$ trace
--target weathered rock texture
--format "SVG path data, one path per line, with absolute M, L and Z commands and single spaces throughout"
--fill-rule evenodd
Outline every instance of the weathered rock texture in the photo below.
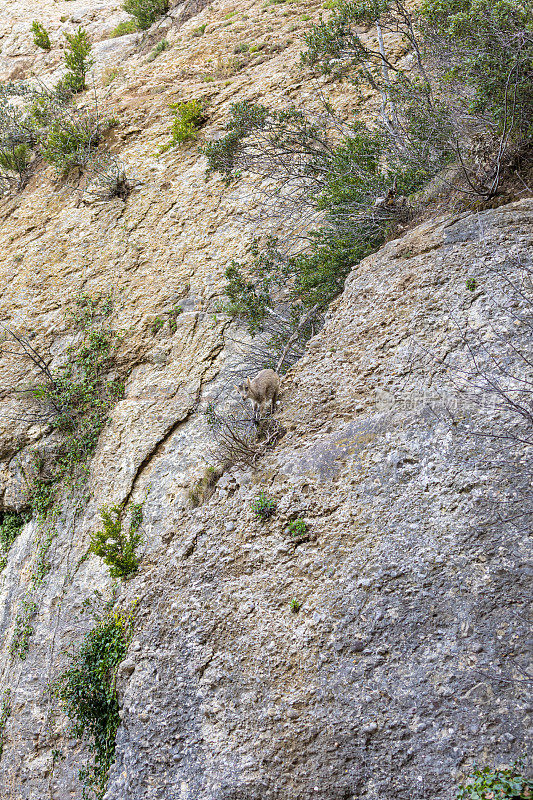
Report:
M 285 379 L 280 418 L 288 432 L 256 471 L 230 470 L 222 476 L 211 499 L 191 510 L 186 490 L 210 460 L 211 437 L 201 412 L 210 399 L 228 396 L 236 361 L 234 324 L 208 311 L 210 301 L 221 294 L 223 267 L 241 252 L 254 225 L 246 216 L 259 201 L 252 184 L 240 183 L 224 194 L 219 179 L 204 180 L 205 163 L 192 148 L 155 155 L 168 140 L 168 102 L 207 97 L 212 115 L 206 132 L 219 129 L 229 102 L 239 99 L 314 101 L 295 61 L 300 45 L 286 42 L 291 26 L 301 24 L 303 6 L 213 5 L 178 25 L 179 8 L 145 37 L 104 40 L 108 22 L 125 19 L 117 4 L 84 5 L 42 3 L 42 19 L 59 38 L 61 10 L 101 39 L 96 72 L 107 82 L 108 107 L 120 120 L 113 145 L 143 185 L 125 203 L 90 204 L 41 173 L 19 196 L 1 202 L 0 320 L 25 333 L 58 364 L 73 336 L 64 316 L 77 290 L 114 293 L 113 325 L 124 332 L 120 355 L 132 365 L 124 399 L 117 404 L 92 460 L 88 496 L 66 501 L 61 516 L 44 529 L 30 521 L 15 542 L 0 578 L 1 685 L 12 692 L 0 769 L 1 797 L 20 800 L 81 798 L 77 772 L 89 755 L 70 733 L 46 687 L 66 663 L 66 651 L 92 624 L 82 605 L 97 590 L 110 594 L 109 572 L 97 557 L 83 558 L 103 504 L 144 500 L 143 557 L 140 573 L 119 589 L 120 606 L 139 600 L 134 639 L 118 676 L 122 720 L 106 800 L 224 800 L 385 798 L 446 800 L 475 757 L 496 764 L 523 754 L 530 706 L 521 668 L 526 667 L 527 597 L 524 525 L 516 524 L 516 510 L 526 508 L 531 475 L 529 448 L 516 442 L 497 455 L 493 439 L 476 434 L 503 430 L 505 414 L 477 407 L 475 391 L 459 399 L 453 380 L 471 361 L 471 349 L 483 341 L 511 360 L 506 335 L 524 352 L 531 348 L 526 323 L 514 324 L 529 308 L 510 294 L 501 274 L 513 277 L 532 258 L 533 201 L 525 200 L 490 211 L 425 223 L 364 261 L 352 274 L 304 358 Z M 6 353 L 0 371 L 0 504 L 15 510 L 24 490 L 33 447 L 48 443 L 46 427 L 32 422 L 33 406 L 13 389 L 29 383 L 26 363 Z M 35 54 L 25 35 L 36 11 L 18 2 L 5 5 L 21 22 L 2 37 L 1 67 L 8 78 L 30 69 L 52 76 L 58 67 L 53 55 Z M 26 599 L 36 603 L 26 661 L 9 654 L 16 617 Z M 278 499 L 277 514 L 266 524 L 254 520 L 250 503 L 261 489 Z M 267 44 L 241 70 L 227 66 L 237 43 L 259 39 Z M 29 579 L 40 544 L 48 541 L 52 568 L 37 589 Z M 156 35 L 166 35 L 173 46 L 150 65 L 145 62 Z M 287 522 L 305 518 L 310 535 L 297 543 L 287 535 Z M 179 304 L 183 309 L 174 332 L 165 314 Z M 151 325 L 159 314 L 166 322 L 154 335 Z M 191 30 L 205 22 L 205 36 L 191 37 Z M 464 281 L 473 276 L 479 288 L 467 292 Z M 288 606 L 293 597 L 303 604 L 297 615 Z

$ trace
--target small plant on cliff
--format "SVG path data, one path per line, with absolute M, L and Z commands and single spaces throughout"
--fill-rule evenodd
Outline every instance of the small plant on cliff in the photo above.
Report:
M 27 520 L 27 516 L 20 514 L 6 513 L 1 517 L 0 526 L 0 571 L 4 568 L 7 562 L 7 558 L 9 550 Z
M 207 117 L 204 112 L 204 104 L 198 100 L 189 101 L 171 105 L 170 107 L 175 117 L 171 129 L 172 141 L 165 149 L 177 144 L 182 144 L 187 141 L 197 138 L 197 133 L 203 124 L 207 121 Z
M 132 633 L 133 614 L 109 614 L 100 619 L 95 627 L 87 633 L 78 651 L 72 654 L 69 667 L 53 683 L 53 691 L 71 722 L 73 735 L 84 740 L 93 756 L 93 764 L 79 771 L 79 776 L 84 786 L 83 797 L 87 800 L 91 797 L 101 800 L 105 792 L 109 768 L 114 761 L 116 733 L 120 722 L 116 685 L 116 675 L 119 664 L 124 659 Z
M 51 42 L 48 34 L 46 30 L 42 24 L 38 21 L 34 21 L 31 26 L 31 30 L 33 34 L 33 38 L 34 44 L 38 47 L 47 51 L 51 50 Z
M 157 19 L 168 11 L 169 5 L 169 0 L 126 0 L 123 4 L 123 8 L 126 12 L 131 14 L 135 19 L 138 27 L 142 30 L 148 29 Z
M 474 768 L 466 783 L 460 786 L 457 791 L 456 800 L 505 800 L 509 798 L 518 798 L 522 800 L 533 797 L 533 780 L 525 777 L 521 774 L 524 767 L 523 763 L 516 761 L 508 768 L 492 769 L 490 767 Z
M 73 34 L 64 33 L 67 40 L 67 49 L 64 57 L 64 61 L 67 71 L 64 81 L 66 87 L 73 93 L 77 93 L 86 89 L 86 77 L 94 62 L 90 55 L 92 47 L 86 31 L 80 26 L 77 31 Z
M 109 38 L 116 38 L 133 33 L 135 33 L 138 29 L 137 22 L 133 19 L 131 19 L 118 24 L 109 35 Z
M 135 551 L 142 538 L 139 529 L 142 523 L 142 504 L 136 504 L 130 507 L 130 521 L 128 531 L 124 531 L 122 527 L 122 520 L 123 506 L 119 504 L 109 508 L 105 507 L 100 510 L 103 528 L 91 534 L 90 551 L 101 557 L 106 565 L 110 567 L 110 573 L 112 577 L 125 579 L 136 572 L 140 563 Z
M 151 62 L 157 58 L 161 53 L 170 48 L 170 44 L 167 39 L 162 39 L 151 51 L 147 57 L 147 62 Z
M 298 613 L 301 608 L 302 604 L 302 602 L 297 600 L 296 598 L 292 598 L 290 602 L 290 609 L 292 613 Z
M 288 533 L 292 538 L 297 540 L 305 537 L 308 532 L 308 527 L 306 522 L 302 519 L 299 518 L 288 523 Z
M 10 645 L 10 652 L 13 656 L 18 655 L 21 660 L 25 660 L 29 649 L 29 641 L 34 632 L 34 630 L 30 622 L 37 609 L 37 604 L 31 600 L 26 598 L 21 601 L 20 608 L 15 618 L 15 623 L 13 635 Z
M 218 481 L 221 476 L 223 471 L 221 467 L 208 466 L 205 470 L 204 474 L 201 478 L 194 482 L 188 491 L 188 497 L 193 507 L 197 507 L 207 500 L 211 496 Z
M 269 519 L 275 513 L 277 505 L 275 499 L 270 497 L 265 492 L 261 492 L 252 502 L 252 510 L 256 518 L 262 521 Z

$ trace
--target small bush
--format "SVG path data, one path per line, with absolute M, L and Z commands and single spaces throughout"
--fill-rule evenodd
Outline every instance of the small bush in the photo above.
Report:
M 288 532 L 292 538 L 296 539 L 300 539 L 304 537 L 308 532 L 308 527 L 306 522 L 302 519 L 298 518 L 298 519 L 291 521 L 288 525 Z
M 190 101 L 171 105 L 171 110 L 175 117 L 171 129 L 172 140 L 170 146 L 183 143 L 190 140 L 197 138 L 197 132 L 208 119 L 204 112 L 204 107 L 202 102 L 198 100 Z
M 123 8 L 126 12 L 131 14 L 135 19 L 138 27 L 142 30 L 148 29 L 157 19 L 168 11 L 169 5 L 169 0 L 126 0 L 123 4 Z
M 494 770 L 488 767 L 474 769 L 467 782 L 459 787 L 456 794 L 455 800 L 489 800 L 493 798 L 499 800 L 510 798 L 518 798 L 523 799 L 533 797 L 533 780 L 527 778 L 520 774 L 524 764 L 516 761 L 511 767 Z
M 0 148 L 0 166 L 7 171 L 16 173 L 19 177 L 19 182 L 22 181 L 23 176 L 29 166 L 31 158 L 31 149 L 27 144 L 23 143 L 19 144 L 11 143 L 12 145 Z
M 51 43 L 49 35 L 43 25 L 39 21 L 34 21 L 31 26 L 31 30 L 33 34 L 33 38 L 34 44 L 38 47 L 47 51 L 51 50 Z
M 7 562 L 7 557 L 11 546 L 20 532 L 27 520 L 25 515 L 9 513 L 5 513 L 1 519 L 0 524 L 0 571 L 4 568 Z
M 164 326 L 164 321 L 162 317 L 158 316 L 157 316 L 152 323 L 150 327 L 150 328 L 152 335 L 156 335 L 160 329 Z
M 90 55 L 92 47 L 91 43 L 85 30 L 80 26 L 75 34 L 64 34 L 67 40 L 68 46 L 64 57 L 64 61 L 67 68 L 67 72 L 64 80 L 67 87 L 74 93 L 82 91 L 86 89 L 86 76 L 94 63 Z
M 138 29 L 137 22 L 133 19 L 131 19 L 118 24 L 109 35 L 109 38 L 116 38 L 133 33 L 135 33 Z
M 70 665 L 53 683 L 53 691 L 71 722 L 73 735 L 85 741 L 93 757 L 93 765 L 79 771 L 79 777 L 84 785 L 83 798 L 94 797 L 101 800 L 105 792 L 109 768 L 114 760 L 116 735 L 120 722 L 119 707 L 116 689 L 116 675 L 118 667 L 125 656 L 132 633 L 132 614 L 127 615 L 115 614 L 104 616 L 91 631 L 86 634 L 78 651 L 71 656 Z
M 63 118 L 52 121 L 44 134 L 41 144 L 41 154 L 45 161 L 55 168 L 58 175 L 66 175 L 72 168 L 77 167 L 81 168 L 85 166 L 92 150 L 97 145 L 99 137 L 96 128 L 89 119 L 73 119 Z
M 104 507 L 100 511 L 103 525 L 103 529 L 91 534 L 90 551 L 101 557 L 106 565 L 110 567 L 110 573 L 112 578 L 125 578 L 136 572 L 139 564 L 139 560 L 135 553 L 136 548 L 142 539 L 139 529 L 142 522 L 142 503 L 131 508 L 129 529 L 127 533 L 122 530 L 122 519 L 123 505 L 115 505 L 109 508 Z
M 261 492 L 254 500 L 252 503 L 252 510 L 256 518 L 264 521 L 270 518 L 275 513 L 277 506 L 276 501 L 272 498 L 268 497 L 265 492 Z
M 148 56 L 147 59 L 148 62 L 152 62 L 154 60 L 163 52 L 170 48 L 170 44 L 167 39 L 162 39 L 152 50 Z
M 472 292 L 477 288 L 477 282 L 475 278 L 470 278 L 466 280 L 466 289 Z
M 204 35 L 207 26 L 206 24 L 202 24 L 196 28 L 191 32 L 191 36 L 196 37 L 200 37 Z
M 302 604 L 303 603 L 299 601 L 295 598 L 292 598 L 290 602 L 290 609 L 292 613 L 298 613 L 301 608 Z

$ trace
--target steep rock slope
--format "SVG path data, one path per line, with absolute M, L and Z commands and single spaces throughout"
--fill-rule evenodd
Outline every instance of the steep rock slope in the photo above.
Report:
M 223 269 L 243 248 L 256 226 L 249 214 L 261 208 L 254 183 L 240 182 L 225 193 L 219 179 L 204 180 L 205 161 L 190 147 L 157 155 L 169 138 L 169 103 L 200 97 L 209 104 L 208 136 L 217 132 L 231 102 L 243 98 L 277 104 L 289 99 L 313 105 L 317 86 L 303 81 L 290 28 L 303 26 L 301 4 L 212 4 L 187 21 L 182 5 L 146 35 L 105 39 L 112 25 L 125 18 L 117 3 L 39 3 L 43 20 L 54 36 L 85 23 L 95 39 L 97 90 L 103 111 L 120 119 L 109 141 L 141 184 L 128 200 L 99 204 L 39 173 L 19 196 L 1 200 L 0 320 L 25 334 L 57 367 L 74 335 L 66 316 L 77 290 L 114 295 L 113 325 L 123 333 L 120 355 L 133 369 L 92 462 L 87 493 L 64 501 L 60 516 L 46 527 L 30 521 L 15 542 L 0 577 L 1 689 L 11 691 L 11 713 L 1 734 L 0 786 L 8 798 L 81 798 L 77 772 L 90 755 L 70 734 L 47 685 L 67 662 L 66 651 L 93 624 L 83 605 L 96 589 L 110 596 L 109 570 L 86 550 L 103 504 L 144 500 L 143 555 L 140 573 L 118 591 L 121 607 L 138 600 L 134 637 L 118 677 L 122 720 L 106 798 L 207 800 L 272 798 L 449 798 L 456 778 L 475 757 L 506 761 L 522 753 L 528 703 L 519 667 L 524 665 L 524 530 L 504 521 L 528 489 L 527 448 L 515 448 L 511 471 L 498 463 L 491 444 L 465 427 L 465 401 L 456 399 L 453 371 L 471 363 L 465 323 L 491 342 L 510 323 L 502 273 L 512 276 L 532 257 L 531 200 L 481 213 L 427 223 L 370 257 L 351 275 L 324 328 L 286 380 L 280 417 L 287 434 L 255 473 L 235 469 L 223 475 L 210 502 L 192 511 L 186 490 L 211 459 L 211 435 L 201 413 L 208 401 L 231 393 L 237 328 L 209 309 L 221 292 Z M 31 471 L 32 449 L 50 444 L 48 427 L 35 422 L 35 407 L 17 390 L 29 382 L 27 362 L 5 352 L 0 373 L 0 492 L 2 509 L 18 508 Z M 8 2 L 0 65 L 6 77 L 59 75 L 58 53 L 40 54 L 28 48 L 27 33 L 35 8 Z M 34 603 L 27 658 L 13 657 L 10 649 L 25 601 Z M 254 520 L 249 503 L 262 488 L 278 499 L 278 512 L 267 525 Z M 296 543 L 287 536 L 287 521 L 306 518 L 311 535 Z M 36 588 L 30 574 L 44 545 L 51 568 Z M 238 67 L 234 50 L 244 40 L 265 45 Z M 466 410 L 480 427 L 499 416 L 467 403 Z M 163 34 L 173 46 L 149 64 L 146 55 Z M 344 91 L 335 97 L 339 107 L 352 108 L 359 99 Z M 526 326 L 512 328 L 521 348 L 527 347 Z M 167 315 L 179 304 L 182 310 L 173 329 Z M 297 615 L 288 608 L 292 598 L 303 603 Z M 476 278 L 476 292 L 465 290 L 466 278 Z M 204 22 L 204 36 L 191 35 Z

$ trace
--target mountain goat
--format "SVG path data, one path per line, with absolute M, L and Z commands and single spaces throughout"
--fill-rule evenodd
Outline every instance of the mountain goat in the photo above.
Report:
M 280 386 L 280 377 L 273 369 L 263 369 L 252 380 L 248 377 L 241 383 L 235 387 L 244 401 L 248 398 L 252 400 L 254 420 L 259 420 L 260 412 L 265 403 L 270 402 L 271 413 L 274 413 Z

